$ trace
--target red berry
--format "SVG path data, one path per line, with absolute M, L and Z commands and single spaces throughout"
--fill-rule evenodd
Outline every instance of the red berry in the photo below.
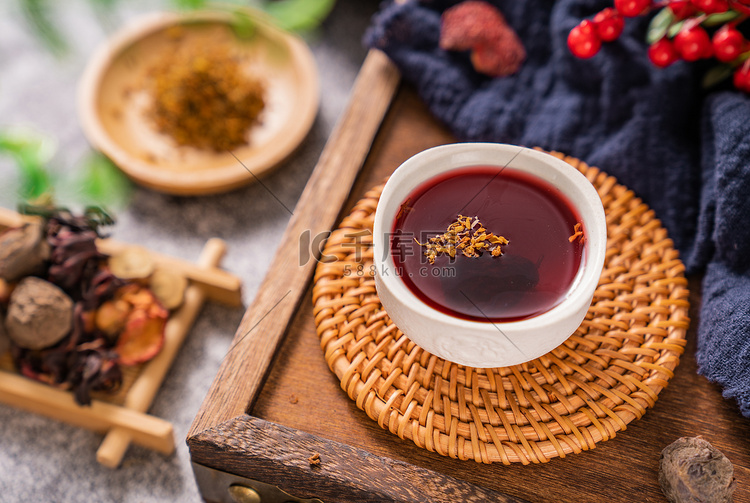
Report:
M 747 64 L 740 67 L 734 72 L 733 79 L 734 86 L 739 90 L 750 93 L 750 68 Z
M 651 6 L 651 0 L 615 0 L 614 3 L 616 9 L 625 17 L 635 17 L 643 13 L 648 8 Z
M 573 28 L 569 34 L 567 42 L 569 48 L 574 55 L 579 58 L 586 59 L 594 56 L 599 50 L 601 46 L 601 40 L 597 34 L 595 26 L 593 22 L 589 20 L 584 20 L 577 26 Z
M 668 38 L 663 38 L 650 46 L 648 50 L 648 57 L 654 65 L 660 68 L 667 67 L 679 59 L 678 55 L 674 48 L 673 44 Z
M 748 15 L 750 15 L 750 2 L 744 1 L 736 1 L 731 4 L 732 9 L 737 11 L 741 14 Z
M 699 10 L 707 14 L 718 13 L 726 12 L 729 8 L 728 0 L 691 0 L 693 5 Z
M 605 42 L 610 42 L 616 40 L 622 33 L 624 26 L 624 19 L 615 8 L 606 8 L 595 16 L 593 21 L 596 26 L 596 30 L 601 40 Z
M 674 0 L 669 3 L 668 7 L 672 10 L 675 17 L 679 20 L 685 19 L 695 13 L 695 8 L 689 0 Z
M 684 29 L 677 34 L 674 38 L 674 48 L 681 57 L 687 61 L 694 61 L 711 55 L 712 49 L 711 41 L 705 29 L 698 25 L 686 30 Z
M 723 62 L 730 62 L 739 56 L 745 44 L 744 36 L 735 28 L 725 25 L 713 35 L 712 43 L 716 59 Z

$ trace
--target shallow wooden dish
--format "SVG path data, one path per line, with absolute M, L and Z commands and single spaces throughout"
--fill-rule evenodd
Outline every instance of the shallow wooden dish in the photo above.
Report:
M 84 132 L 93 146 L 105 154 L 135 182 L 156 190 L 172 194 L 195 195 L 222 192 L 250 183 L 282 162 L 301 142 L 307 134 L 317 114 L 319 99 L 319 83 L 316 65 L 311 52 L 302 40 L 275 27 L 261 14 L 251 10 L 243 10 L 254 23 L 255 33 L 247 38 L 237 37 L 232 30 L 232 12 L 206 11 L 187 13 L 156 13 L 138 19 L 116 34 L 95 53 L 82 76 L 79 87 L 78 110 Z M 147 89 L 148 73 L 164 55 L 189 39 L 208 43 L 229 42 L 247 70 L 266 84 L 266 103 L 260 122 L 247 131 L 248 144 L 229 152 L 217 152 L 178 145 L 153 127 L 145 113 L 151 99 Z

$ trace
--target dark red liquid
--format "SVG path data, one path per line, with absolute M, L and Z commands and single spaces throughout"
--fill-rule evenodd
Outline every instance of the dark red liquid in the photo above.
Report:
M 559 191 L 541 179 L 509 168 L 485 167 L 471 167 L 458 169 L 430 180 L 412 192 L 403 205 L 394 223 L 390 246 L 397 274 L 417 297 L 440 312 L 468 320 L 501 322 L 522 320 L 548 311 L 563 299 L 579 269 L 583 246 L 578 240 L 568 241 L 580 219 L 571 205 Z M 487 231 L 508 239 L 501 256 L 493 257 L 488 253 L 475 257 L 439 255 L 431 265 L 424 255 L 424 249 L 414 242 L 414 236 L 422 243 L 436 235 L 443 234 L 459 214 L 472 217 L 477 216 Z

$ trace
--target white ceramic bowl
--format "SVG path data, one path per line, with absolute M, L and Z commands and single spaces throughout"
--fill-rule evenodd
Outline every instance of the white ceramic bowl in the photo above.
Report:
M 526 362 L 545 354 L 561 344 L 578 328 L 590 305 L 603 268 L 607 240 L 605 215 L 601 200 L 592 184 L 576 169 L 565 162 L 546 153 L 512 145 L 484 143 L 462 143 L 440 146 L 424 151 L 405 161 L 391 176 L 382 193 L 374 219 L 374 257 L 376 269 L 375 283 L 380 300 L 393 321 L 411 340 L 430 353 L 459 364 L 480 368 L 502 367 Z M 557 188 L 575 208 L 582 221 L 586 234 L 586 241 L 579 271 L 564 298 L 550 310 L 531 318 L 509 322 L 472 321 L 450 316 L 429 306 L 419 299 L 396 274 L 393 260 L 386 241 L 401 205 L 414 190 L 425 182 L 443 173 L 466 166 L 505 166 L 537 176 Z

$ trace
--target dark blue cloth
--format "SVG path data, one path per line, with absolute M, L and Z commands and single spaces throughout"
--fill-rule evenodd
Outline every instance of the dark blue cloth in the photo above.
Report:
M 628 19 L 623 35 L 614 43 L 604 44 L 600 53 L 587 61 L 574 57 L 567 48 L 567 34 L 578 22 L 613 4 L 610 0 L 492 0 L 521 39 L 529 56 L 516 75 L 493 79 L 474 72 L 467 52 L 448 52 L 438 48 L 441 12 L 457 2 L 436 0 L 401 4 L 385 3 L 365 36 L 365 44 L 385 51 L 435 114 L 460 140 L 489 141 L 540 147 L 569 154 L 614 175 L 651 206 L 668 230 L 690 273 L 706 269 L 698 346 L 699 371 L 724 387 L 724 396 L 736 398 L 744 415 L 750 416 L 750 192 L 750 98 L 729 88 L 704 95 L 699 86 L 701 64 L 680 63 L 659 70 L 649 63 L 644 42 L 647 18 Z

